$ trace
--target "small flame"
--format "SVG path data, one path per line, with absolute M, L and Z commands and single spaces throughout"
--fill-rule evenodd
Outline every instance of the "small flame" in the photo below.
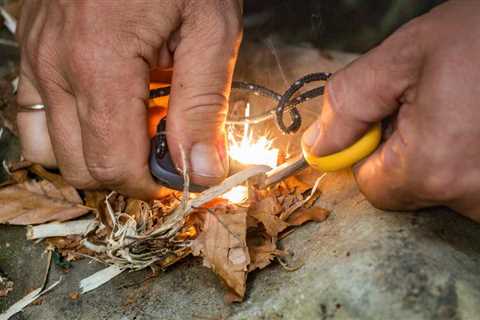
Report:
M 279 150 L 272 147 L 272 141 L 265 136 L 261 136 L 256 139 L 254 139 L 248 123 L 244 123 L 243 135 L 239 142 L 232 129 L 228 134 L 230 158 L 237 161 L 242 164 L 249 165 L 267 165 L 273 168 L 277 166 Z M 233 203 L 241 203 L 246 201 L 248 197 L 248 188 L 245 186 L 237 186 L 225 193 L 222 197 Z M 250 116 L 250 104 L 247 103 L 245 110 L 245 117 Z

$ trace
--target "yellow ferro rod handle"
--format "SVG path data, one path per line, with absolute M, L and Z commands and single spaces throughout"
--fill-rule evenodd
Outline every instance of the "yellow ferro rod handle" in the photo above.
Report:
M 310 166 L 316 170 L 326 172 L 338 171 L 339 170 L 351 167 L 356 163 L 373 153 L 379 144 L 381 139 L 381 124 L 377 123 L 369 129 L 369 130 L 365 135 L 352 145 L 341 151 L 327 156 L 317 157 L 307 153 L 304 149 L 303 153 L 305 160 Z

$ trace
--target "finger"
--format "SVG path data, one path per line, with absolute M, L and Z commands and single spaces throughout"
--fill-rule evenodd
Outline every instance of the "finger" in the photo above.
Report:
M 418 23 L 414 22 L 399 30 L 378 47 L 335 74 L 328 83 L 321 116 L 305 133 L 302 139 L 303 149 L 315 156 L 327 155 L 341 150 L 351 145 L 367 131 L 371 124 L 379 121 L 396 111 L 399 106 L 399 98 L 415 81 L 420 71 L 423 50 L 415 39 L 418 35 L 419 30 Z
M 82 142 L 75 100 L 65 89 L 59 86 L 65 80 L 52 77 L 48 77 L 42 81 L 40 87 L 41 97 L 29 75 L 29 70 L 27 66 L 19 84 L 18 101 L 21 105 L 33 102 L 32 98 L 44 102 L 46 111 L 38 112 L 32 112 L 18 116 L 23 129 L 24 135 L 21 144 L 25 144 L 26 159 L 36 156 L 35 160 L 39 160 L 40 155 L 45 158 L 47 154 L 54 159 L 65 180 L 74 186 L 81 189 L 94 188 L 99 186 L 88 172 L 83 154 Z M 46 165 L 45 161 L 34 161 Z
M 21 108 L 17 114 L 17 124 L 22 150 L 22 154 L 26 160 L 52 168 L 57 166 L 57 162 L 54 153 L 48 131 L 45 111 L 41 110 L 35 111 L 22 111 Z M 38 91 L 26 75 L 22 73 L 20 76 L 17 94 L 17 104 L 20 106 L 26 106 L 43 103 L 42 99 Z
M 153 179 L 149 171 L 148 160 L 150 149 L 150 143 L 147 131 L 147 109 L 145 104 L 148 94 L 149 68 L 145 61 L 140 58 L 127 58 L 121 57 L 113 50 L 106 48 L 102 50 L 94 49 L 96 59 L 83 56 L 88 53 L 86 49 L 74 55 L 77 63 L 73 62 L 71 74 L 96 74 L 92 82 L 87 78 L 72 80 L 74 93 L 77 99 L 78 114 L 80 122 L 83 150 L 87 167 L 93 178 L 104 186 L 108 187 L 137 198 L 155 198 L 161 195 L 163 189 Z M 94 62 L 99 61 L 108 61 L 108 64 Z
M 225 178 L 228 172 L 228 155 L 226 149 L 224 126 L 233 71 L 241 34 L 238 14 L 240 10 L 231 6 L 239 4 L 231 1 L 211 1 L 219 6 L 212 9 L 211 6 L 194 7 L 195 12 L 190 12 L 180 30 L 180 38 L 174 54 L 173 81 L 167 120 L 167 138 L 172 157 L 178 167 L 182 169 L 182 148 L 190 164 L 193 183 L 205 185 L 215 185 Z
M 97 182 L 88 170 L 85 158 L 80 124 L 77 111 L 76 100 L 71 94 L 56 86 L 52 86 L 45 90 L 45 95 L 47 122 L 53 147 L 60 171 L 65 180 L 74 186 L 81 189 L 92 189 L 101 187 L 101 184 Z
M 358 185 L 361 191 L 372 204 L 379 209 L 392 210 L 410 210 L 425 207 L 430 204 L 419 199 L 414 189 L 416 176 L 412 173 L 412 168 L 411 163 L 416 160 L 410 157 L 412 146 L 406 142 L 409 138 L 405 137 L 401 130 L 395 130 L 387 141 L 380 146 L 373 154 L 356 165 L 353 170 Z

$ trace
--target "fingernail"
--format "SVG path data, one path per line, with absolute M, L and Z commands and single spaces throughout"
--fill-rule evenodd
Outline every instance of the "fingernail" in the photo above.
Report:
M 226 176 L 226 169 L 222 161 L 216 146 L 215 145 L 201 142 L 194 145 L 191 150 L 191 156 L 190 158 L 192 169 L 193 174 L 199 176 L 219 178 Z
M 302 143 L 303 143 L 305 147 L 310 148 L 313 146 L 319 135 L 320 130 L 317 122 L 314 122 L 307 130 L 303 135 L 302 139 Z

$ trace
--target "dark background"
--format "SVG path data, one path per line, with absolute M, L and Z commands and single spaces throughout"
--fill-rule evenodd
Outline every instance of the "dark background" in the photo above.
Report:
M 377 44 L 401 25 L 444 1 L 440 0 L 301 0 L 245 0 L 244 12 L 245 16 L 245 38 L 252 41 L 262 41 L 266 38 L 273 35 L 280 37 L 285 43 L 294 44 L 308 42 L 322 48 L 363 53 Z
M 320 48 L 340 50 L 361 53 L 366 51 L 382 40 L 402 24 L 440 4 L 444 0 L 299 0 L 244 0 L 245 30 L 244 38 L 250 41 L 259 42 L 273 36 L 279 38 L 286 44 L 310 43 Z M 0 44 L 0 77 L 12 70 L 12 66 L 18 61 L 18 52 L 17 48 Z M 0 38 L 4 39 L 13 40 L 12 36 L 1 23 L 0 28 Z M 0 5 L 15 1 L 0 0 Z

